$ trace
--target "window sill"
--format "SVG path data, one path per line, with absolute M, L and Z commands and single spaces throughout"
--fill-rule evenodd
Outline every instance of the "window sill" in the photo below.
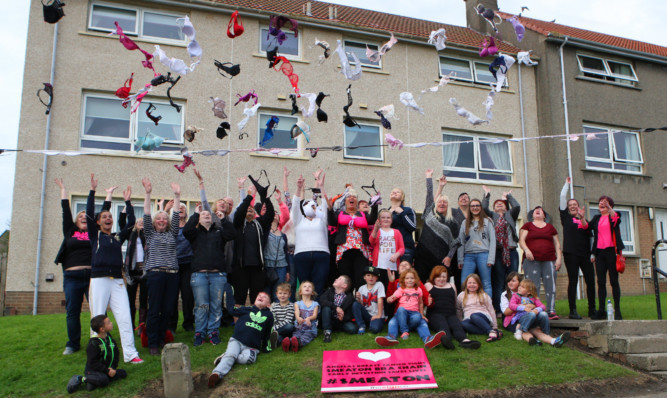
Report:
M 357 166 L 362 165 L 362 166 L 381 167 L 386 167 L 390 168 L 393 166 L 389 163 L 385 163 L 380 161 L 374 161 L 370 160 L 366 161 L 362 160 L 338 160 L 337 162 L 340 164 L 353 165 Z
M 258 152 L 253 152 L 255 153 L 250 153 L 250 156 L 254 157 L 271 158 L 283 160 L 291 160 L 308 161 L 310 158 L 302 156 L 277 155 L 276 155 L 268 153 Z
M 478 185 L 495 186 L 507 188 L 507 187 L 511 188 L 522 189 L 525 187 L 523 185 L 519 185 L 512 182 L 503 182 L 488 180 L 482 180 L 461 178 L 451 177 L 447 177 L 447 182 L 459 183 L 463 183 L 473 185 Z
M 164 45 L 170 45 L 168 46 L 187 48 L 187 44 L 185 41 L 181 42 L 171 40 L 167 39 L 151 38 L 141 38 L 133 36 L 128 36 L 135 42 L 140 43 L 144 43 Z M 110 34 L 105 32 L 89 31 L 79 31 L 78 33 L 79 35 L 111 39 L 118 40 L 118 35 L 108 35 Z M 152 53 L 151 51 L 147 50 L 148 51 Z
M 304 60 L 300 58 L 295 58 L 294 56 L 288 55 L 282 55 L 292 63 L 310 64 L 311 62 L 307 60 Z M 266 60 L 266 54 L 254 53 L 253 52 L 252 56 L 257 58 L 261 58 Z
M 183 155 L 159 154 L 152 152 L 141 152 L 137 153 L 133 151 L 120 151 L 104 150 L 100 150 L 99 154 L 95 152 L 90 153 L 86 153 L 86 155 L 129 158 L 137 159 L 160 160 L 175 162 L 173 161 L 182 162 L 183 160 Z M 80 148 L 79 150 L 83 151 L 90 150 L 95 150 L 91 148 Z
M 618 83 L 601 79 L 597 79 L 584 76 L 576 76 L 575 79 L 590 82 L 604 84 L 631 89 L 635 90 L 642 91 L 642 89 L 638 87 L 625 84 Z
M 639 177 L 648 179 L 652 179 L 653 176 L 640 173 L 632 172 L 626 172 L 618 170 L 592 169 L 594 168 L 582 168 L 581 171 L 591 173 L 602 174 L 606 174 L 614 176 L 618 176 Z
M 481 89 L 485 91 L 494 90 L 496 89 L 490 84 L 476 83 L 451 79 L 448 84 L 451 85 L 456 85 L 473 88 Z M 516 92 L 507 88 L 503 87 L 500 91 L 506 93 L 515 94 Z M 441 80 L 434 80 L 435 83 L 439 83 Z
M 378 74 L 385 75 L 390 75 L 390 73 L 377 68 L 367 67 L 363 65 L 362 66 L 362 71 L 365 72 Z M 337 69 L 341 69 L 341 66 L 339 65 L 338 64 Z M 354 67 L 354 64 L 351 64 L 351 67 Z

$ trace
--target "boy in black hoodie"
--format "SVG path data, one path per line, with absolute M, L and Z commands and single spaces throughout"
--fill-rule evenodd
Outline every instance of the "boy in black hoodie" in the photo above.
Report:
M 270 308 L 271 300 L 268 294 L 264 292 L 259 292 L 252 307 L 241 307 L 233 310 L 231 314 L 238 318 L 235 324 L 233 335 L 229 340 L 226 352 L 214 360 L 215 367 L 208 380 L 208 387 L 213 388 L 232 368 L 235 363 L 244 364 L 250 364 L 254 363 L 260 350 L 264 352 L 271 351 L 268 342 L 274 320 Z
M 324 337 L 323 341 L 327 343 L 331 342 L 331 338 L 332 330 L 341 328 L 340 329 L 349 334 L 357 334 L 358 328 L 352 320 L 353 316 L 352 305 L 355 301 L 354 295 L 350 291 L 353 283 L 348 275 L 340 275 L 333 283 L 320 297 L 319 300 L 321 306 L 322 326 L 324 333 Z
M 117 369 L 119 358 L 119 350 L 114 340 L 109 333 L 113 329 L 113 325 L 106 315 L 97 315 L 91 319 L 91 329 L 98 333 L 97 337 L 90 338 L 87 348 L 87 359 L 84 376 L 78 375 L 73 376 L 68 383 L 67 390 L 71 394 L 85 384 L 88 391 L 91 391 L 98 387 L 106 387 L 110 382 L 126 378 L 126 371 L 122 369 Z

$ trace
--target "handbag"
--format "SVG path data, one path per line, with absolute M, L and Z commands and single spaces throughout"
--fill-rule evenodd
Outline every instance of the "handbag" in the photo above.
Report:
M 616 251 L 616 269 L 618 273 L 624 273 L 626 266 L 626 259 L 621 253 L 620 254 L 616 248 L 616 236 L 615 232 L 613 233 L 614 247 Z
M 265 276 L 266 280 L 265 281 L 267 285 L 272 285 L 279 281 L 279 277 L 275 269 L 275 267 L 265 267 Z

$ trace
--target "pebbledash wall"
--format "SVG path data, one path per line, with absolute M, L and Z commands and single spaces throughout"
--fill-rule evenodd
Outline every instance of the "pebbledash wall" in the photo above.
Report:
M 283 165 L 292 171 L 290 184 L 293 192 L 297 175 L 309 176 L 319 166 L 327 172 L 327 190 L 331 193 L 341 192 L 346 182 L 359 186 L 375 180 L 377 188 L 386 195 L 395 185 L 404 189 L 407 204 L 422 212 L 425 192 L 424 170 L 433 167 L 436 178 L 444 169 L 442 147 L 430 146 L 397 150 L 383 148 L 370 156 L 353 157 L 353 153 L 321 151 L 313 159 L 305 148 L 309 146 L 345 146 L 342 106 L 347 104 L 346 88 L 352 83 L 352 116 L 371 131 L 377 142 L 382 143 L 387 132 L 406 142 L 442 142 L 444 133 L 503 139 L 521 137 L 521 115 L 517 69 L 510 71 L 508 86 L 495 97 L 493 123 L 473 126 L 457 115 L 448 101 L 451 96 L 475 113 L 482 115 L 489 86 L 482 77 L 453 81 L 438 92 L 426 94 L 419 102 L 424 109 L 424 116 L 406 108 L 399 102 L 399 93 L 410 90 L 417 98 L 422 90 L 438 84 L 441 56 L 456 58 L 472 65 L 477 62 L 476 45 L 483 36 L 469 29 L 336 5 L 337 18 L 329 19 L 329 3 L 311 2 L 313 16 L 305 15 L 307 1 L 299 0 L 246 2 L 241 0 L 184 2 L 167 1 L 106 2 L 86 1 L 68 3 L 65 17 L 59 21 L 49 150 L 81 150 L 84 142 L 100 138 L 84 135 L 85 115 L 96 116 L 86 105 L 88 97 L 113 98 L 113 94 L 134 71 L 134 92 L 152 78 L 152 73 L 141 66 L 142 54 L 124 49 L 115 36 L 88 28 L 92 5 L 137 9 L 139 15 L 160 12 L 180 16 L 188 14 L 197 31 L 197 38 L 205 54 L 194 72 L 183 77 L 171 93 L 183 109 L 179 129 L 192 125 L 205 129 L 188 146 L 192 149 L 250 149 L 258 146 L 259 118 L 251 118 L 246 128 L 249 137 L 239 141 L 236 125 L 242 117 L 242 104 L 233 108 L 231 101 L 253 89 L 259 94 L 260 115 L 277 115 L 289 121 L 291 105 L 287 96 L 293 91 L 285 75 L 270 69 L 260 46 L 261 30 L 267 28 L 269 14 L 286 14 L 299 20 L 298 56 L 290 56 L 302 93 L 323 91 L 328 94 L 321 107 L 329 114 L 329 123 L 318 123 L 314 117 L 305 120 L 311 127 L 311 144 L 299 137 L 297 156 L 250 153 L 231 153 L 224 157 L 195 155 L 195 161 L 204 178 L 210 201 L 228 194 L 238 201 L 236 177 L 267 170 L 272 183 L 281 187 Z M 54 178 L 63 178 L 74 206 L 82 206 L 89 189 L 90 172 L 99 177 L 98 200 L 102 201 L 105 187 L 133 185 L 133 204 L 140 209 L 143 195 L 140 180 L 145 176 L 152 178 L 155 198 L 169 197 L 171 180 L 182 185 L 182 195 L 192 209 L 199 197 L 198 186 L 191 169 L 180 175 L 173 166 L 182 162 L 182 157 L 124 150 L 85 156 L 51 156 L 47 158 L 42 258 L 36 259 L 43 155 L 19 151 L 16 167 L 12 230 L 6 285 L 6 313 L 31 314 L 36 263 L 40 262 L 38 313 L 64 312 L 61 266 L 52 263 L 62 240 L 60 197 Z M 31 2 L 18 147 L 22 149 L 43 149 L 46 121 L 43 108 L 33 93 L 49 80 L 54 27 L 43 22 L 40 1 Z M 400 40 L 376 67 L 364 67 L 361 79 L 353 82 L 344 79 L 335 53 L 320 67 L 316 65 L 321 48 L 312 46 L 316 38 L 330 43 L 334 51 L 337 40 L 383 45 L 391 31 Z M 482 196 L 481 184 L 488 184 L 495 198 L 510 189 L 524 207 L 526 202 L 525 175 L 522 144 L 510 142 L 507 147 L 512 169 L 505 182 L 450 177 L 446 190 L 454 206 L 459 192 L 470 192 L 472 196 Z M 538 129 L 534 70 L 522 68 L 524 122 L 527 136 L 536 136 Z M 213 115 L 208 98 L 216 95 L 227 102 L 228 120 L 233 127 L 229 137 L 220 142 L 214 135 L 220 120 Z M 141 36 L 130 36 L 143 48 L 152 52 L 156 43 L 170 56 L 187 59 L 186 42 L 172 43 Z M 232 12 L 239 8 L 246 32 L 232 41 L 224 33 Z M 430 31 L 445 26 L 450 38 L 444 51 L 438 52 L 426 43 Z M 394 103 L 399 120 L 392 120 L 392 131 L 384 130 L 373 110 Z M 241 73 L 231 80 L 221 77 L 213 65 L 213 59 L 241 64 Z M 528 168 L 531 199 L 541 201 L 538 169 Z M 140 117 L 149 102 L 166 103 L 164 85 L 146 97 L 136 117 Z M 539 143 L 532 139 L 526 153 L 529 164 L 539 164 Z M 121 187 L 114 196 L 114 212 L 122 206 Z M 519 49 L 504 43 L 501 48 L 511 55 Z M 145 133 L 132 124 L 131 139 Z M 166 73 L 166 67 L 155 61 L 156 70 Z M 281 122 L 280 128 L 289 131 L 291 124 Z M 47 273 L 54 276 L 54 282 L 46 282 Z M 298 104 L 308 106 L 303 97 Z

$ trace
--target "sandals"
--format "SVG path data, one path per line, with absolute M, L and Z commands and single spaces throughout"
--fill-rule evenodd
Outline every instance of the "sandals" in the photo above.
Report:
M 498 331 L 494 329 L 489 332 L 489 337 L 485 341 L 490 343 L 499 340 L 499 331 Z

